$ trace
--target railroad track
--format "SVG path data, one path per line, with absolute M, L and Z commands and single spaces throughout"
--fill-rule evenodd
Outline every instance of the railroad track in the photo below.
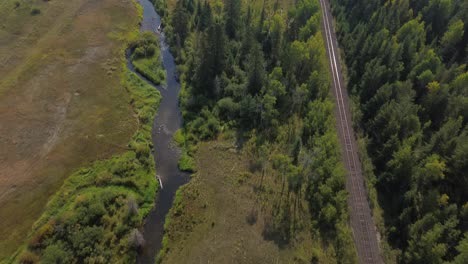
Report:
M 353 130 L 349 105 L 349 100 L 346 88 L 343 84 L 343 79 L 341 71 L 337 40 L 332 24 L 332 17 L 328 0 L 320 0 L 322 15 L 322 24 L 326 47 L 328 57 L 333 81 L 331 87 L 335 98 L 336 104 L 335 114 L 337 121 L 338 132 L 342 149 L 342 156 L 347 173 L 346 188 L 349 193 L 348 204 L 351 209 L 350 216 L 351 227 L 353 232 L 353 238 L 356 246 L 359 263 L 379 264 L 383 262 L 380 253 L 375 224 L 373 220 L 365 186 L 361 163 L 357 151 L 357 145 Z

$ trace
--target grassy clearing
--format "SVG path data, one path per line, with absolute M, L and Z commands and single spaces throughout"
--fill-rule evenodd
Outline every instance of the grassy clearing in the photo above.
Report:
M 269 236 L 267 231 L 273 220 L 272 213 L 278 203 L 281 191 L 281 182 L 275 173 L 271 171 L 262 177 L 260 172 L 251 172 L 250 154 L 246 151 L 238 152 L 232 140 L 222 138 L 218 140 L 200 143 L 198 150 L 195 155 L 199 170 L 192 178 L 191 182 L 180 189 L 177 193 L 174 204 L 166 220 L 165 229 L 166 234 L 163 240 L 163 248 L 158 257 L 158 263 L 296 263 L 310 263 L 311 259 L 315 259 L 319 263 L 334 263 L 334 249 L 325 247 L 318 234 L 312 232 L 308 203 L 302 199 L 299 206 L 296 225 L 301 227 L 289 244 L 281 243 L 273 237 Z M 287 199 L 283 199 L 282 203 L 288 203 Z
M 34 0 L 0 0 L 0 99 L 0 220 L 0 262 L 8 257 L 23 243 L 34 222 L 39 218 L 48 200 L 62 185 L 65 178 L 84 165 L 98 159 L 106 159 L 117 153 L 125 152 L 129 139 L 138 127 L 132 108 L 128 103 L 128 94 L 120 82 L 123 75 L 123 58 L 122 47 L 138 26 L 138 12 L 131 1 L 104 0 L 100 1 L 86 0 L 52 1 Z M 30 15 L 33 8 L 40 9 L 40 14 Z
M 156 113 L 160 98 L 159 92 L 145 82 L 141 80 L 133 73 L 127 71 L 123 85 L 129 92 L 131 99 L 131 103 L 139 121 L 139 129 L 133 136 L 128 146 L 129 150 L 110 159 L 96 162 L 89 167 L 83 168 L 69 177 L 59 191 L 48 204 L 46 210 L 36 223 L 30 236 L 26 249 L 16 258 L 23 262 L 33 259 L 39 259 L 47 263 L 55 263 L 60 259 L 68 263 L 83 262 L 130 263 L 135 260 L 137 250 L 142 244 L 141 235 L 138 230 L 144 218 L 152 208 L 158 185 L 155 176 L 155 166 L 153 157 L 151 153 L 151 137 L 152 121 Z

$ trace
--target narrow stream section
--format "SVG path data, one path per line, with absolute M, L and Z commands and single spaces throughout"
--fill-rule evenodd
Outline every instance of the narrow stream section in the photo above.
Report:
M 156 198 L 156 204 L 145 220 L 143 231 L 143 235 L 146 242 L 144 248 L 137 257 L 137 263 L 146 264 L 154 264 L 156 255 L 161 248 L 162 240 L 164 232 L 164 224 L 166 215 L 171 207 L 174 199 L 175 193 L 180 186 L 188 182 L 189 178 L 189 174 L 180 171 L 177 166 L 180 155 L 180 150 L 173 144 L 173 134 L 182 126 L 182 118 L 178 103 L 178 96 L 180 89 L 180 85 L 176 77 L 176 66 L 172 55 L 166 42 L 163 32 L 159 37 L 163 64 L 166 71 L 166 79 L 167 85 L 164 87 L 155 85 L 145 78 L 138 74 L 142 78 L 159 90 L 162 97 L 157 114 L 154 121 L 152 136 L 157 174 L 162 183 L 162 189 L 160 189 Z M 156 12 L 152 3 L 148 0 L 138 0 L 143 8 L 143 19 L 141 23 L 141 31 L 150 31 L 155 33 L 161 22 L 161 18 Z M 127 56 L 127 63 L 130 70 L 136 72 L 130 61 L 130 56 Z

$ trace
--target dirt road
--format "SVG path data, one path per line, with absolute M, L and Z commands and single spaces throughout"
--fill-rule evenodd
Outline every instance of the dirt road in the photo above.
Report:
M 341 71 L 338 46 L 336 36 L 333 27 L 330 6 L 328 0 L 320 0 L 322 15 L 323 32 L 332 75 L 332 89 L 336 103 L 335 113 L 340 141 L 342 148 L 342 156 L 347 172 L 347 176 L 346 187 L 349 193 L 348 201 L 351 211 L 351 224 L 358 257 L 360 263 L 383 263 L 379 250 L 379 246 L 376 228 L 372 217 L 366 189 L 362 172 L 362 168 L 357 151 L 357 146 L 354 132 L 352 126 L 352 122 L 347 91 L 343 79 Z

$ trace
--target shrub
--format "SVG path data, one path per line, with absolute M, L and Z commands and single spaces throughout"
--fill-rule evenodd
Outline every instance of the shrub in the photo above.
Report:
M 31 14 L 31 15 L 36 16 L 34 15 L 38 15 L 42 12 L 41 11 L 39 8 L 35 7 L 33 9 L 32 7 Z
M 31 239 L 29 245 L 33 248 L 41 247 L 42 246 L 42 242 L 48 237 L 53 234 L 54 228 L 53 224 L 54 225 L 53 221 L 50 221 L 50 222 L 42 226 L 37 232 Z
M 39 256 L 29 251 L 26 251 L 21 255 L 19 263 L 20 262 L 22 264 L 34 264 L 39 263 Z
M 174 133 L 173 138 L 175 142 L 178 146 L 183 146 L 185 143 L 185 138 L 184 134 L 183 134 L 181 129 L 178 130 Z
M 61 243 L 57 244 L 54 244 L 47 247 L 44 251 L 44 253 L 42 259 L 42 263 L 71 263 L 72 257 L 71 257 L 69 252 L 66 251 Z
M 138 39 L 130 44 L 130 49 L 134 50 L 133 55 L 133 59 L 149 58 L 156 54 L 156 53 L 159 49 L 159 46 L 158 39 L 153 33 L 149 32 L 144 32 L 144 33 L 140 35 Z
M 234 118 L 238 116 L 239 110 L 239 104 L 233 101 L 233 99 L 229 97 L 225 97 L 218 101 L 217 105 L 219 109 L 220 115 L 224 120 L 229 120 Z
M 196 167 L 195 162 L 192 157 L 187 154 L 188 153 L 183 153 L 180 158 L 178 164 L 180 170 L 183 171 L 190 172 L 194 172 L 196 171 Z

